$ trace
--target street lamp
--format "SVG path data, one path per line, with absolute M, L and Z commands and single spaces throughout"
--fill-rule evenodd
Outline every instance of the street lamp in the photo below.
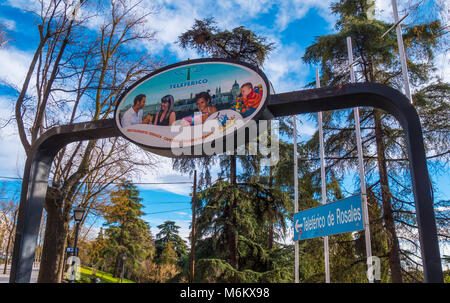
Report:
M 74 218 L 76 225 L 75 236 L 74 240 L 73 255 L 77 257 L 78 257 L 77 246 L 78 237 L 79 231 L 79 225 L 83 218 L 85 210 L 84 209 L 80 207 L 76 207 L 73 211 Z M 73 260 L 72 263 L 72 267 L 75 271 L 75 267 L 76 265 L 75 260 Z
M 73 211 L 74 215 L 74 218 L 77 223 L 79 223 L 82 219 L 85 211 L 84 209 L 80 207 L 76 207 L 76 209 L 75 207 Z
M 79 207 L 75 207 L 73 211 L 74 215 L 74 219 L 76 223 L 76 227 L 74 243 L 74 255 L 77 256 L 78 256 L 77 247 L 78 236 L 79 230 L 79 225 L 82 220 L 84 213 L 85 212 L 83 208 Z
M 124 265 L 127 258 L 127 257 L 126 253 L 123 253 L 122 258 L 122 268 L 121 279 L 121 283 L 123 283 L 124 273 Z

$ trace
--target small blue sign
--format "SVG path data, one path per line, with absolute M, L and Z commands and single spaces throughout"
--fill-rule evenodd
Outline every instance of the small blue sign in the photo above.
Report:
M 302 240 L 325 236 L 342 233 L 362 230 L 364 226 L 363 221 L 363 217 L 361 195 L 356 195 L 351 197 L 299 212 L 294 214 L 294 240 Z
M 75 250 L 74 249 L 73 247 L 66 247 L 66 253 L 73 254 Z M 76 250 L 77 252 L 77 254 L 79 250 L 78 246 Z

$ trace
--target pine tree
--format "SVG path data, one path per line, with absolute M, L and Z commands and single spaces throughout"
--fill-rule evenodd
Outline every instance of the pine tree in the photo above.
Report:
M 246 29 L 242 26 L 234 28 L 232 31 L 222 30 L 217 27 L 214 18 L 207 18 L 202 20 L 196 20 L 191 29 L 185 32 L 178 37 L 178 41 L 181 47 L 195 49 L 201 53 L 217 58 L 223 58 L 243 61 L 251 64 L 255 66 L 261 66 L 267 55 L 273 48 L 273 43 L 266 42 L 266 38 L 257 35 L 250 30 Z M 236 155 L 226 156 L 221 155 L 220 159 L 222 170 L 228 176 L 231 186 L 236 192 L 227 203 L 231 206 L 227 209 L 228 213 L 229 225 L 227 229 L 229 242 L 229 259 L 230 263 L 234 269 L 238 269 L 238 233 L 235 227 L 238 223 L 235 214 L 237 204 L 236 199 L 238 191 L 236 185 L 237 181 L 237 162 Z M 200 186 L 204 185 L 206 176 L 209 186 L 210 176 L 209 165 L 215 162 L 215 157 L 206 157 L 199 160 L 186 159 L 174 160 L 174 168 L 183 171 L 189 171 L 191 174 L 197 165 L 201 165 L 200 174 Z
M 256 66 L 261 66 L 268 54 L 273 48 L 273 43 L 269 43 L 266 38 L 258 35 L 242 26 L 234 28 L 232 31 L 222 30 L 217 27 L 213 17 L 200 20 L 195 20 L 194 24 L 191 29 L 185 32 L 178 37 L 180 46 L 184 48 L 191 48 L 215 58 L 224 58 L 243 61 L 247 62 Z
M 159 260 L 160 258 L 160 263 L 164 265 L 172 264 L 176 264 L 178 260 L 177 252 L 175 251 L 174 246 L 174 242 L 173 242 L 170 241 L 163 244 L 163 248 Z
M 318 37 L 313 45 L 307 48 L 303 60 L 307 63 L 320 64 L 322 75 L 321 81 L 323 86 L 338 86 L 349 82 L 349 73 L 344 69 L 348 65 L 346 43 L 346 37 L 352 37 L 354 58 L 362 57 L 356 71 L 358 81 L 383 83 L 401 90 L 402 86 L 400 63 L 398 59 L 395 30 L 391 32 L 382 39 L 381 35 L 392 25 L 368 17 L 368 13 L 373 5 L 372 1 L 341 0 L 333 4 L 331 10 L 339 17 L 336 27 L 337 33 Z M 405 221 L 401 219 L 407 215 L 410 226 L 416 225 L 411 216 L 413 208 L 411 193 L 404 190 L 401 178 L 408 174 L 406 150 L 401 129 L 396 120 L 381 110 L 362 107 L 360 113 L 368 185 L 374 192 L 374 198 L 381 203 L 384 228 L 387 237 L 389 266 L 392 282 L 402 282 L 405 271 L 400 263 L 408 262 L 408 252 L 400 249 L 398 228 L 403 228 Z M 439 40 L 439 32 L 443 29 L 439 21 L 433 21 L 428 23 L 404 27 L 403 34 L 408 57 L 408 67 L 411 84 L 417 93 L 412 96 L 420 102 L 414 103 L 423 121 L 433 120 L 433 126 L 424 124 L 425 141 L 430 152 L 448 155 L 448 119 L 449 107 L 442 99 L 448 99 L 448 85 L 432 77 L 434 68 L 433 64 L 434 52 Z M 351 110 L 324 113 L 324 129 L 326 133 L 326 154 L 329 160 L 327 168 L 333 170 L 336 175 L 342 175 L 344 171 L 356 168 L 357 162 L 353 126 L 353 115 Z M 438 109 L 442 111 L 442 116 L 432 118 L 427 114 Z M 426 101 L 422 103 L 424 95 L 427 95 Z M 428 131 L 432 138 L 427 140 Z M 377 205 L 368 205 L 373 209 Z M 409 241 L 408 237 L 401 237 L 405 240 Z M 311 156 L 308 151 L 304 156 Z
M 100 228 L 99 234 L 97 236 L 96 240 L 89 243 L 88 248 L 89 265 L 90 264 L 91 264 L 93 268 L 98 266 L 102 266 L 105 260 L 105 247 L 107 242 L 103 235 L 103 228 Z
M 156 255 L 158 259 L 162 259 L 162 254 L 167 245 L 167 243 L 171 243 L 172 247 L 177 253 L 177 259 L 187 255 L 187 250 L 188 250 L 187 246 L 186 241 L 182 239 L 179 235 L 179 229 L 180 227 L 176 225 L 174 221 L 169 221 L 169 220 L 156 227 L 161 230 L 156 236 L 155 244 L 156 248 Z
M 103 210 L 104 218 L 107 221 L 104 225 L 108 227 L 105 231 L 107 238 L 107 252 L 113 260 L 113 274 L 116 278 L 120 276 L 122 267 L 122 257 L 124 253 L 127 257 L 126 264 L 129 274 L 137 276 L 141 262 L 153 255 L 154 245 L 148 224 L 140 217 L 145 214 L 141 210 L 143 206 L 139 197 L 139 192 L 133 184 L 129 182 L 123 182 L 116 187 L 110 194 L 110 204 L 106 205 Z

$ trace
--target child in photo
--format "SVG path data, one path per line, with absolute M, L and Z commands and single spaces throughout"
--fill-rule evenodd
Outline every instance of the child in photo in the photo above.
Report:
M 245 118 L 251 115 L 255 112 L 259 105 L 261 101 L 262 97 L 262 85 L 258 85 L 253 87 L 252 83 L 248 82 L 242 85 L 240 89 L 241 93 L 239 97 L 236 100 L 236 102 L 232 109 L 241 113 L 242 117 Z

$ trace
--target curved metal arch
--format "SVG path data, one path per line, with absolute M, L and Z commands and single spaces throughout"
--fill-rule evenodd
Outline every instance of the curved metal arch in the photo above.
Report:
M 59 150 L 68 144 L 77 141 L 97 139 L 120 136 L 112 119 L 54 127 L 43 134 L 32 147 L 32 151 L 26 161 L 24 171 L 18 217 L 15 238 L 12 262 L 10 274 L 10 283 L 29 283 L 30 281 L 36 246 L 45 198 L 48 186 L 50 170 L 53 161 Z
M 276 117 L 297 114 L 349 108 L 360 106 L 368 106 L 377 108 L 387 111 L 396 117 L 405 131 L 414 195 L 419 232 L 419 238 L 424 271 L 425 282 L 443 282 L 442 272 L 432 194 L 427 166 L 421 126 L 419 117 L 415 109 L 404 95 L 394 89 L 384 85 L 371 83 L 347 84 L 340 88 L 322 88 L 271 95 L 267 103 L 268 110 Z M 32 152 L 26 162 L 22 186 L 22 190 L 10 278 L 10 282 L 26 282 L 30 281 L 38 233 L 48 182 L 51 164 L 58 151 L 67 144 L 77 141 L 113 137 L 120 135 L 114 124 L 113 119 L 56 127 L 51 129 L 41 136 L 34 146 Z

